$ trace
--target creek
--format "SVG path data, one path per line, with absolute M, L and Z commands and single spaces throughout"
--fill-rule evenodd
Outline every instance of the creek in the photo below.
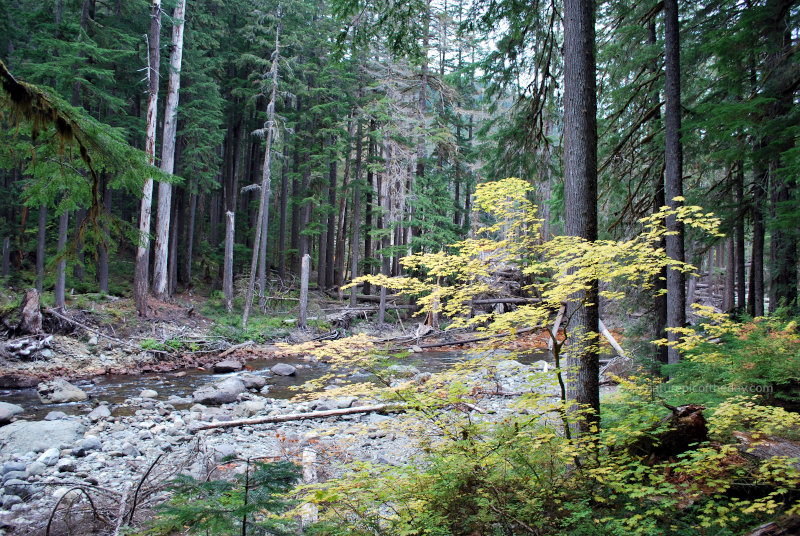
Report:
M 86 414 L 99 401 L 106 401 L 113 407 L 118 406 L 114 413 L 118 415 L 133 414 L 137 408 L 123 405 L 125 400 L 136 397 L 146 388 L 157 391 L 161 400 L 171 396 L 191 398 L 193 391 L 208 383 L 212 383 L 235 373 L 221 374 L 199 368 L 167 372 L 132 374 L 108 374 L 73 383 L 85 391 L 90 397 L 88 401 L 75 403 L 53 404 L 42 404 L 34 388 L 0 390 L 0 400 L 19 405 L 26 410 L 20 417 L 32 420 L 42 419 L 51 411 L 60 411 L 72 415 Z M 280 359 L 257 359 L 246 362 L 246 372 L 267 377 L 268 396 L 277 399 L 290 399 L 297 393 L 297 388 L 309 380 L 316 379 L 330 371 L 330 367 L 323 363 L 311 364 L 299 358 L 282 358 Z M 439 372 L 451 365 L 474 357 L 466 351 L 430 351 L 411 354 L 397 363 L 415 367 L 422 372 Z M 532 351 L 514 357 L 522 363 L 529 364 L 539 360 L 549 361 L 549 354 L 545 351 Z M 279 376 L 271 373 L 270 368 L 279 362 L 301 367 L 293 376 Z M 350 376 L 351 381 L 366 381 L 371 375 L 355 371 Z M 174 404 L 177 410 L 189 407 L 192 403 Z

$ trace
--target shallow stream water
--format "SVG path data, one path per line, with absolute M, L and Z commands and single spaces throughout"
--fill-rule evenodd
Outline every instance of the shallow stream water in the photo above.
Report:
M 191 398 L 193 392 L 204 384 L 217 381 L 232 374 L 217 374 L 210 370 L 188 369 L 179 371 L 122 375 L 118 374 L 103 375 L 87 380 L 73 382 L 90 396 L 86 402 L 43 405 L 39 399 L 35 388 L 0 390 L 0 400 L 22 406 L 25 410 L 24 418 L 41 419 L 51 411 L 62 411 L 68 414 L 82 414 L 87 412 L 99 401 L 106 401 L 113 406 L 124 403 L 125 399 L 136 397 L 145 389 L 152 389 L 158 392 L 160 401 L 172 396 Z M 329 371 L 329 367 L 322 363 L 311 364 L 301 359 L 283 358 L 281 359 L 259 359 L 246 362 L 246 372 L 267 376 L 268 396 L 272 398 L 285 399 L 293 397 L 298 392 L 294 388 L 319 377 Z M 438 372 L 453 364 L 473 357 L 465 351 L 418 352 L 398 361 L 398 364 L 414 366 L 421 371 Z M 293 376 L 279 376 L 271 374 L 270 368 L 279 362 L 301 366 Z M 528 364 L 538 360 L 548 360 L 548 353 L 536 351 L 516 357 L 520 362 Z M 370 375 L 355 373 L 352 377 L 353 381 L 366 381 Z M 136 408 L 121 408 L 115 414 L 132 413 Z

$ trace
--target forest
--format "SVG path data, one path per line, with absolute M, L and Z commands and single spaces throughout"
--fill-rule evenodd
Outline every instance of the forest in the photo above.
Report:
M 13 534 L 400 534 L 461 535 L 564 534 L 796 534 L 800 529 L 800 257 L 800 149 L 800 3 L 792 0 L 529 0 L 0 0 L 0 281 L 0 454 L 4 476 L 0 496 L 0 530 Z M 38 448 L 18 446 L 24 426 L 48 422 L 48 434 L 76 433 Z M 78 475 L 102 470 L 110 480 L 85 484 Z M 63 472 L 61 496 L 44 491 Z M 67 411 L 63 421 L 46 418 L 47 410 Z M 57 401 L 53 390 L 84 393 Z M 41 458 L 61 442 L 52 464 Z

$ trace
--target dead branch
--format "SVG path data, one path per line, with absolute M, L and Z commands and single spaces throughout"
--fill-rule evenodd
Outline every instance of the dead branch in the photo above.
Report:
M 253 419 L 246 419 L 223 422 L 201 424 L 189 427 L 192 433 L 196 433 L 203 430 L 235 427 L 259 424 L 267 424 L 331 417 L 345 415 L 386 411 L 403 411 L 404 407 L 391 404 L 379 404 L 377 405 L 353 407 L 333 410 L 306 412 L 308 413 L 295 413 L 262 417 Z
M 253 345 L 255 344 L 255 341 L 249 340 L 243 343 L 234 345 L 219 354 L 219 357 L 222 358 L 226 357 L 236 351 Z

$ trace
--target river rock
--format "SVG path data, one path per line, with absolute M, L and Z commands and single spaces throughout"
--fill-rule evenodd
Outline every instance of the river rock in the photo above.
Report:
M 55 465 L 60 457 L 60 450 L 54 447 L 48 449 L 38 457 L 36 461 L 44 464 L 48 466 L 52 466 Z
M 266 408 L 266 401 L 262 398 L 256 398 L 258 399 L 246 401 L 238 405 L 234 411 L 234 415 L 237 417 L 241 417 L 245 418 L 250 417 L 262 411 Z
M 0 450 L 5 454 L 20 454 L 30 451 L 43 451 L 52 447 L 59 447 L 63 444 L 70 445 L 83 436 L 85 428 L 78 420 L 67 420 L 65 421 L 36 421 L 24 422 L 18 421 L 0 428 Z
M 296 374 L 296 369 L 294 366 L 284 363 L 280 363 L 275 365 L 271 368 L 271 372 L 277 375 L 282 376 L 288 376 Z
M 96 408 L 88 414 L 88 418 L 93 422 L 96 422 L 102 419 L 110 418 L 111 412 L 109 408 L 105 405 L 101 405 Z
M 86 456 L 89 452 L 102 450 L 102 443 L 98 437 L 93 435 L 87 435 L 84 439 L 79 442 L 77 446 L 73 449 L 73 453 L 75 456 L 82 457 Z
M 51 411 L 45 416 L 44 421 L 52 421 L 64 419 L 68 419 L 69 417 L 67 414 L 61 411 Z
M 24 411 L 22 407 L 15 404 L 8 403 L 4 402 L 0 402 L 0 425 L 10 422 L 13 417 L 23 412 Z
M 123 446 L 121 451 L 125 456 L 132 457 L 136 457 L 140 456 L 140 452 L 135 446 L 130 443 L 126 442 Z
M 88 339 L 87 344 L 90 346 L 96 346 L 98 343 L 98 335 L 94 334 L 91 334 Z
M 70 457 L 71 458 L 63 458 L 58 461 L 56 465 L 57 472 L 74 472 L 76 469 L 76 463 L 75 459 Z
M 11 479 L 3 485 L 4 493 L 18 496 L 24 499 L 32 495 L 41 491 L 41 487 L 32 485 L 21 479 Z
M 415 367 L 408 365 L 401 365 L 397 364 L 391 366 L 387 369 L 392 378 L 412 378 L 421 372 Z
M 24 471 L 26 467 L 24 463 L 18 462 L 9 461 L 2 465 L 0 469 L 0 475 L 4 476 L 10 472 L 15 471 Z
M 158 394 L 156 390 L 150 389 L 146 389 L 140 392 L 139 397 L 141 398 L 157 398 Z
M 88 399 L 88 395 L 84 391 L 63 379 L 55 379 L 48 382 L 43 382 L 37 385 L 38 395 L 43 404 L 50 404 L 82 401 Z
M 258 390 L 262 388 L 266 385 L 266 379 L 265 377 L 247 373 L 243 373 L 236 376 L 240 380 L 244 383 L 246 389 L 251 390 L 251 389 Z
M 235 377 L 230 377 L 215 383 L 204 386 L 193 392 L 193 402 L 201 404 L 218 405 L 235 402 L 240 394 L 246 391 L 244 383 L 239 379 Z
M 213 456 L 215 461 L 218 462 L 228 457 L 236 455 L 236 449 L 232 445 L 228 444 L 221 444 L 213 447 Z
M 219 362 L 213 365 L 213 371 L 217 373 L 222 373 L 237 372 L 243 370 L 243 365 L 239 361 L 231 359 L 227 359 Z
M 42 474 L 46 471 L 47 467 L 43 462 L 34 461 L 27 466 L 26 471 L 26 475 L 30 477 L 31 476 L 38 476 Z

